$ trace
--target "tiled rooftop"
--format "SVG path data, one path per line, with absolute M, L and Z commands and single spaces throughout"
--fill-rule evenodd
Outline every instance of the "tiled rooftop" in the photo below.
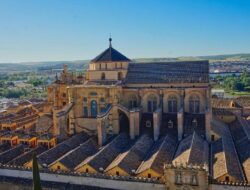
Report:
M 236 102 L 242 107 L 250 107 L 250 97 L 248 96 L 241 96 L 236 98 Z
M 13 148 L 1 153 L 0 156 L 0 163 L 2 164 L 6 164 L 15 158 L 24 153 L 25 147 L 25 146 L 21 144 Z
M 86 133 L 80 133 L 76 135 L 75 135 L 59 144 L 55 147 L 45 152 L 38 156 L 38 162 L 43 166 L 47 166 L 58 159 L 65 154 L 78 146 L 86 141 L 89 137 Z
M 224 159 L 225 161 L 218 162 L 214 162 L 214 172 L 215 176 L 219 176 L 217 173 L 220 171 L 216 171 L 222 169 L 222 167 L 225 167 L 225 171 L 230 175 L 234 177 L 239 181 L 243 181 L 244 180 L 244 176 L 239 160 L 235 147 L 230 131 L 227 125 L 226 124 L 216 120 L 214 120 L 212 126 L 212 130 L 219 135 L 222 139 L 222 146 L 221 153 L 213 154 L 211 159 L 216 161 L 216 157 L 213 157 L 214 156 L 218 155 L 220 158 L 223 154 L 224 156 L 223 160 Z M 222 158 L 219 159 L 222 160 Z
M 230 125 L 230 129 L 233 137 L 238 154 L 246 177 L 249 183 L 250 179 L 250 140 L 248 136 L 248 130 L 245 130 L 243 129 L 248 127 L 244 121 L 245 119 L 238 117 L 236 121 L 231 123 Z M 250 122 L 248 121 L 247 121 L 245 122 Z
M 119 52 L 110 46 L 109 48 L 108 48 L 103 52 L 95 58 L 92 60 L 90 61 L 92 62 L 96 62 L 94 63 L 101 62 L 125 62 L 123 61 L 127 62 L 131 60 L 127 58 L 127 57 L 123 55 Z
M 91 138 L 76 148 L 66 154 L 62 157 L 56 161 L 54 163 L 59 162 L 65 166 L 66 167 L 73 171 L 76 166 L 78 165 L 88 157 L 94 155 L 98 150 L 97 141 L 92 138 Z M 51 164 L 53 165 L 53 163 Z
M 80 164 L 75 168 L 77 169 L 86 164 L 90 165 L 93 168 L 97 171 L 99 171 L 101 167 L 103 170 L 107 168 L 110 163 L 131 143 L 129 143 L 130 141 L 128 135 L 125 133 L 121 133 L 116 137 L 109 143 L 105 146 L 100 149 L 97 153 L 92 156 L 91 156 L 86 159 Z
M 222 139 L 219 139 L 211 145 L 212 153 L 212 159 L 213 169 L 212 167 L 213 174 L 212 174 L 215 179 L 224 175 L 227 174 L 227 170 L 225 157 L 225 153 L 223 149 Z
M 142 172 L 148 170 L 146 169 L 151 169 L 160 174 L 163 175 L 163 167 L 164 163 L 171 163 L 174 156 L 175 151 L 178 143 L 176 139 L 177 138 L 167 135 L 166 136 L 161 138 L 157 141 L 156 141 L 146 157 L 143 161 L 139 167 L 136 172 L 138 174 Z
M 208 150 L 208 145 L 207 141 L 200 136 L 195 132 L 191 135 L 190 135 L 181 141 L 175 154 L 175 156 L 173 162 L 174 163 L 193 164 L 201 165 L 208 164 L 208 154 L 209 148 Z
M 143 83 L 141 84 L 150 83 L 150 84 L 155 83 L 205 83 L 209 82 L 209 76 L 208 61 L 188 61 L 184 62 L 173 62 L 139 63 L 131 63 L 129 66 L 127 75 L 125 81 L 126 84 L 136 84 Z
M 131 148 L 124 152 L 118 155 L 107 168 L 106 171 L 110 171 L 108 170 L 115 168 L 113 167 L 118 167 L 129 174 L 132 174 L 132 170 L 136 171 L 139 166 L 145 157 L 147 153 L 153 144 L 153 139 L 147 135 L 142 135 L 135 143 Z
M 22 166 L 27 163 L 31 160 L 32 160 L 33 153 L 36 152 L 37 157 L 38 156 L 42 153 L 47 150 L 45 147 L 39 146 L 38 147 L 22 154 L 19 156 L 15 158 L 9 162 L 7 163 L 9 164 L 18 166 Z
M 234 99 L 229 98 L 225 99 L 227 98 L 212 98 L 212 102 L 211 103 L 213 108 L 230 108 L 234 107 L 238 108 L 240 107 L 234 100 Z M 232 106 L 232 103 L 234 103 L 234 106 Z
M 226 115 L 229 116 L 233 116 L 234 114 L 230 111 L 225 109 L 217 108 L 213 108 L 213 114 L 219 116 L 223 115 L 222 116 Z
M 5 144 L 1 144 L 0 147 L 0 153 L 1 153 L 11 148 L 11 145 L 8 143 L 3 143 Z

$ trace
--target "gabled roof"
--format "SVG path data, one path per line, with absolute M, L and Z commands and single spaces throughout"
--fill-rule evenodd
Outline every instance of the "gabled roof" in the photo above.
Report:
M 227 173 L 227 174 L 232 176 L 238 181 L 244 181 L 244 175 L 241 167 L 239 162 L 239 158 L 229 129 L 227 125 L 219 120 L 213 119 L 212 126 L 212 130 L 222 138 L 221 142 L 215 142 L 216 144 L 212 146 L 212 156 L 211 154 L 213 161 L 213 175 L 215 179 L 218 178 Z M 247 146 L 244 146 L 244 151 L 247 152 Z M 238 133 L 242 131 L 237 130 Z M 238 149 L 239 153 L 241 152 Z
M 227 174 L 236 178 L 237 181 L 244 181 L 244 176 L 240 167 L 236 153 L 233 149 L 228 139 L 224 138 L 222 138 L 212 143 L 212 155 L 213 173 L 213 177 L 216 179 Z
M 108 171 L 116 167 L 118 167 L 122 169 L 124 171 L 129 174 L 132 174 L 132 170 L 135 170 L 135 172 L 140 165 L 142 161 L 153 144 L 153 140 L 149 136 L 145 134 L 146 135 L 141 136 L 130 149 L 125 152 L 122 153 L 116 157 L 111 164 L 107 167 L 105 171 Z
M 139 167 L 136 172 L 138 174 L 147 170 L 148 169 L 152 169 L 156 172 L 163 175 L 164 163 L 168 163 L 167 164 L 171 163 L 172 160 L 177 146 L 177 140 L 173 137 L 169 135 L 166 135 L 166 136 L 162 138 L 155 142 L 149 153 Z
M 118 51 L 113 48 L 111 44 L 112 39 L 110 37 L 109 42 L 110 40 L 110 45 L 107 49 L 92 60 L 90 61 L 93 62 L 127 62 L 132 61 Z
M 33 153 L 36 152 L 36 155 L 39 155 L 45 151 L 46 151 L 46 148 L 41 146 L 36 147 L 38 148 L 33 149 L 28 152 L 26 152 L 15 158 L 9 162 L 7 163 L 9 164 L 18 166 L 22 166 L 28 162 L 32 160 Z
M 94 154 L 98 151 L 98 147 L 96 141 L 92 138 L 91 138 L 76 148 L 66 154 L 58 160 L 61 163 L 66 167 L 71 170 L 75 170 L 73 169 L 88 157 L 93 155 Z M 51 166 L 53 164 L 52 162 Z M 56 160 L 55 163 L 57 162 Z
M 194 131 L 192 135 L 190 135 L 181 141 L 175 154 L 175 157 L 172 163 L 181 163 L 186 164 L 184 163 L 190 164 L 194 164 L 201 165 L 208 164 L 208 143 Z
M 89 139 L 89 135 L 86 135 L 88 134 L 82 132 L 82 133 L 77 134 L 70 138 L 64 141 L 53 148 L 48 150 L 44 152 L 38 156 L 38 161 L 41 165 L 45 166 L 45 165 L 47 166 L 58 159 L 64 155 L 68 152 L 77 147 Z
M 250 139 L 248 136 L 249 132 L 245 129 L 248 127 L 250 128 L 248 124 L 246 122 L 250 122 L 249 121 L 244 119 L 244 118 L 238 117 L 237 120 L 231 123 L 230 126 L 231 133 L 233 137 L 237 151 L 239 157 L 247 180 L 250 181 L 250 148 L 249 143 L 250 145 Z M 240 120 L 243 120 L 244 121 L 243 122 L 240 123 Z
M 0 156 L 0 163 L 2 164 L 6 164 L 15 158 L 24 153 L 24 151 L 26 147 L 26 146 L 21 144 L 11 149 L 1 153 Z
M 127 134 L 125 133 L 121 133 L 109 143 L 105 146 L 99 151 L 95 154 L 91 156 L 86 159 L 75 168 L 76 170 L 83 166 L 87 164 L 93 168 L 97 171 L 101 168 L 105 169 L 126 147 L 130 144 L 129 138 Z

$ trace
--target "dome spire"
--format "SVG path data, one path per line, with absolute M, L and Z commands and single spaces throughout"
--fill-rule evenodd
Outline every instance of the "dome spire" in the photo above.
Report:
M 110 33 L 109 42 L 109 47 L 112 47 L 112 40 L 111 35 Z

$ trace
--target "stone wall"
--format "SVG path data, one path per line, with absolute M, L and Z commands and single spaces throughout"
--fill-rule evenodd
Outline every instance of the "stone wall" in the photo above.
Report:
M 101 188 L 113 189 L 122 190 L 137 190 L 141 189 L 146 190 L 165 190 L 165 185 L 163 184 L 156 183 L 143 181 L 138 179 L 139 180 L 132 179 L 130 180 L 127 178 L 123 180 L 121 179 L 117 179 L 106 178 L 102 178 L 83 176 L 77 174 L 73 175 L 68 174 L 52 173 L 42 173 L 41 171 L 40 176 L 41 180 L 49 182 L 54 182 L 67 184 L 78 185 L 93 186 Z M 27 170 L 5 169 L 0 169 L 0 176 L 3 176 L 17 178 L 21 181 L 20 177 L 21 175 L 24 180 L 28 179 L 32 179 L 32 172 Z
M 42 181 L 43 189 L 74 189 L 78 189 L 95 190 L 100 189 L 105 190 L 109 189 L 124 190 L 140 190 L 138 189 L 147 190 L 165 190 L 166 188 L 165 184 L 156 182 L 152 179 L 148 179 L 131 177 L 117 177 L 107 176 L 99 174 L 101 176 L 87 174 L 85 175 L 80 175 L 76 173 L 54 173 L 45 171 L 47 172 L 41 172 L 40 175 Z M 32 185 L 32 171 L 28 170 L 1 167 L 0 172 L 0 189 L 11 190 L 30 190 Z M 239 185 L 233 184 L 229 185 L 225 184 L 209 184 L 208 190 L 250 190 L 250 186 L 244 185 Z M 204 190 L 204 180 L 203 182 L 199 182 L 199 186 L 193 189 L 200 189 Z M 172 189 L 171 187 L 169 190 L 175 190 L 174 184 Z M 174 172 L 172 176 L 174 181 Z M 201 173 L 197 176 L 202 175 Z M 180 185 L 177 186 L 180 188 Z
M 78 118 L 76 119 L 75 120 L 76 128 L 76 132 L 78 133 L 82 131 L 97 131 L 97 120 L 94 118 Z

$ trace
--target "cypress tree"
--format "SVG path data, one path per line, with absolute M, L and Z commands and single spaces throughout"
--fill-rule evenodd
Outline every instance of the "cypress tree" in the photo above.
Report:
M 42 190 L 41 185 L 39 170 L 37 159 L 35 151 L 33 154 L 33 160 L 32 164 L 33 172 L 33 190 Z

